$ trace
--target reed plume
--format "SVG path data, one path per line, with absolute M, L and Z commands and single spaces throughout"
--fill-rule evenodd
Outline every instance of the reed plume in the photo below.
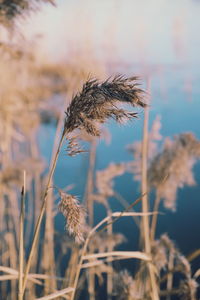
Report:
M 75 237 L 76 242 L 81 243 L 84 239 L 83 235 L 84 233 L 83 228 L 84 230 L 85 218 L 85 212 L 84 208 L 80 205 L 78 199 L 74 196 L 60 191 L 60 194 L 61 200 L 58 206 L 59 209 L 66 219 L 67 224 L 66 225 L 66 229 L 68 229 L 69 233 Z
M 71 132 L 75 129 L 85 129 L 88 134 L 95 136 L 100 136 L 100 132 L 95 122 L 104 123 L 108 118 L 112 118 L 119 122 L 130 119 L 138 115 L 134 112 L 130 112 L 116 106 L 117 102 L 128 103 L 135 107 L 136 106 L 145 107 L 146 105 L 143 100 L 142 96 L 143 92 L 138 86 L 138 78 L 134 77 L 126 78 L 122 76 L 117 76 L 112 79 L 109 79 L 101 83 L 95 79 L 89 80 L 83 85 L 82 91 L 73 98 L 66 112 L 66 116 L 64 128 L 64 133 L 67 134 Z
M 193 173 L 193 167 L 196 162 L 200 157 L 200 141 L 191 133 L 183 133 L 174 137 L 174 141 L 170 139 L 166 139 L 164 146 L 163 151 L 156 155 L 152 161 L 150 166 L 148 170 L 148 177 L 149 185 L 155 188 L 157 193 L 159 197 L 164 199 L 164 206 L 172 211 L 176 211 L 176 198 L 177 190 L 185 185 L 191 186 L 195 184 L 195 181 Z
M 114 188 L 113 190 L 114 184 L 114 179 L 115 177 L 123 175 L 126 171 L 126 164 L 124 163 L 117 163 L 119 164 L 114 163 L 110 163 L 108 167 L 106 169 L 100 170 L 96 172 L 96 185 L 98 192 L 98 194 L 105 198 L 106 199 L 115 195 Z

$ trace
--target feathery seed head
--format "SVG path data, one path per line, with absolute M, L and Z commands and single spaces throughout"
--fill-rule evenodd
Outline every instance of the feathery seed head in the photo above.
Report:
M 156 267 L 159 272 L 162 270 L 167 268 L 168 263 L 170 254 L 174 254 L 173 255 L 175 258 L 175 253 L 179 252 L 178 251 L 175 246 L 173 242 L 168 236 L 167 234 L 162 234 L 160 238 L 160 239 L 154 241 L 153 240 L 151 249 L 152 253 L 152 259 Z
M 85 214 L 86 216 L 85 210 L 80 204 L 76 197 L 72 195 L 59 191 L 61 199 L 61 200 L 58 206 L 59 209 L 66 219 L 66 229 L 68 229 L 69 233 L 75 237 L 75 242 L 80 243 L 84 241 L 84 237 L 85 219 Z
M 104 123 L 107 119 L 112 118 L 119 122 L 125 119 L 128 120 L 137 116 L 137 113 L 127 111 L 116 106 L 117 102 L 128 103 L 135 107 L 136 106 L 145 107 L 146 105 L 143 101 L 143 90 L 138 87 L 137 77 L 125 78 L 121 76 L 117 76 L 112 79 L 109 79 L 102 83 L 98 82 L 96 79 L 87 81 L 83 86 L 82 91 L 73 98 L 66 112 L 66 116 L 64 128 L 64 133 L 67 134 L 71 132 L 75 129 L 85 129 L 88 134 L 95 136 L 100 136 L 100 132 L 95 123 Z
M 164 203 L 165 207 L 174 211 L 176 210 L 176 198 L 177 190 L 185 185 L 191 186 L 195 184 L 195 181 L 193 173 L 193 167 L 196 162 L 200 157 L 200 141 L 191 133 L 184 133 L 175 137 L 174 140 L 166 139 L 164 146 L 163 151 L 154 157 L 148 170 L 148 177 L 150 186 L 156 188 L 157 193 L 160 197 L 164 199 Z
M 113 190 L 114 183 L 114 179 L 115 177 L 123 175 L 126 171 L 126 164 L 124 163 L 110 163 L 108 167 L 106 169 L 100 170 L 96 172 L 96 185 L 98 192 L 98 194 L 104 196 L 105 198 L 110 197 L 112 197 L 114 194 L 114 188 Z

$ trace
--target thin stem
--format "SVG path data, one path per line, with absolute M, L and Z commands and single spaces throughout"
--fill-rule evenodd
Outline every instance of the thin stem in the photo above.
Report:
M 25 202 L 26 184 L 26 173 L 24 170 L 24 179 L 23 186 L 21 192 L 21 201 L 20 220 L 19 239 L 19 275 L 18 296 L 18 300 L 22 300 L 23 298 L 23 276 L 24 258 L 24 228 L 25 210 Z
M 159 215 L 155 214 L 152 216 L 151 231 L 151 240 L 153 241 L 155 237 L 156 229 L 157 222 L 158 216 Z M 159 206 L 160 202 L 160 195 L 159 197 L 157 193 L 156 198 L 154 203 L 154 207 L 153 211 L 158 211 Z
M 148 205 L 147 184 L 147 169 L 148 147 L 148 125 L 149 113 L 149 109 L 150 108 L 146 107 L 144 113 L 144 123 L 143 132 L 142 153 L 142 181 L 141 186 L 142 194 L 144 194 L 142 198 L 142 212 L 147 214 L 148 210 Z M 145 252 L 149 255 L 151 255 L 150 233 L 149 222 L 149 216 L 145 214 L 142 219 L 142 223 L 143 239 Z M 156 279 L 153 267 L 151 263 L 148 263 L 149 272 L 150 276 L 150 280 L 152 293 L 152 299 L 155 300 L 159 300 L 158 290 L 157 286 Z
M 86 205 L 88 213 L 89 221 L 89 225 L 92 226 L 93 224 L 93 202 L 93 197 L 92 197 L 94 186 L 94 173 L 96 157 L 96 142 L 94 139 L 91 143 L 89 161 L 89 165 L 87 182 L 86 193 L 85 197 Z
M 167 279 L 167 290 L 168 292 L 172 290 L 173 286 L 173 272 L 169 273 L 168 272 Z M 168 268 L 170 270 L 172 270 L 174 266 L 174 255 L 173 251 L 170 251 L 169 257 Z M 171 300 L 171 296 L 169 293 L 166 298 L 166 300 Z
M 94 138 L 91 143 L 90 150 L 89 160 L 89 164 L 87 182 L 85 197 L 85 200 L 88 213 L 89 223 L 90 226 L 93 226 L 94 216 L 93 198 L 94 182 L 94 173 L 96 157 L 96 141 Z M 95 274 L 94 269 L 90 268 L 88 271 L 88 281 L 89 299 L 91 300 L 95 300 Z
M 50 186 L 51 182 L 56 166 L 59 154 L 65 137 L 65 133 L 63 132 L 53 161 L 49 174 L 46 186 L 43 197 L 43 200 L 39 216 L 37 220 L 37 222 L 36 226 L 32 243 L 31 248 L 28 259 L 26 267 L 24 274 L 23 289 L 23 294 L 26 286 L 27 278 L 31 265 L 31 263 L 34 252 L 36 245 L 37 240 L 38 238 L 41 225 L 44 214 L 45 213 L 46 205 L 48 190 Z
M 108 266 L 110 266 L 110 268 L 108 272 L 107 273 L 107 298 L 108 300 L 112 300 L 113 281 L 113 275 L 112 266 L 112 262 L 109 262 L 108 260 Z M 107 234 L 110 236 L 112 236 L 113 232 L 113 228 L 112 223 L 111 225 L 107 227 Z M 113 250 L 113 247 L 111 242 L 109 245 L 108 243 L 107 251 L 110 252 Z M 112 214 L 112 211 L 108 210 L 107 214 L 110 215 Z M 112 221 L 112 216 L 111 219 Z
M 143 138 L 142 147 L 142 177 L 141 188 L 142 194 L 144 194 L 142 198 L 142 212 L 147 213 L 148 211 L 148 205 L 147 186 L 147 165 L 148 137 L 148 121 L 149 115 L 148 108 L 145 109 L 144 118 Z M 144 215 L 142 219 L 143 231 L 144 246 L 146 254 L 151 252 L 150 240 L 149 235 L 150 237 L 149 230 L 149 219 L 148 215 Z

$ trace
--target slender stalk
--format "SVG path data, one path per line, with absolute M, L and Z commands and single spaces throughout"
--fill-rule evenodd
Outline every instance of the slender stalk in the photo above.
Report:
M 52 213 L 53 211 L 53 192 L 52 188 L 50 192 L 49 190 L 48 202 L 46 204 L 46 212 L 45 225 L 44 242 L 45 240 L 43 251 L 43 257 L 42 261 L 43 263 L 44 273 L 49 275 L 50 278 L 47 278 L 44 283 L 45 287 L 45 293 L 49 293 L 54 291 L 56 288 L 56 282 L 54 278 L 53 279 L 55 269 L 54 248 L 53 240 L 54 236 L 53 217 Z M 48 255 L 45 254 L 48 253 Z
M 88 271 L 88 288 L 89 296 L 89 300 L 95 300 L 95 277 L 94 268 L 89 268 Z
M 55 292 L 49 295 L 39 298 L 35 299 L 38 300 L 48 300 L 55 299 L 59 297 L 61 297 L 73 291 L 74 290 L 70 287 L 68 288 L 66 288 L 62 290 L 58 291 Z
M 22 189 L 21 194 L 21 201 L 20 220 L 19 239 L 19 273 L 18 292 L 18 300 L 22 300 L 23 298 L 23 276 L 24 258 L 24 227 L 25 209 L 25 202 L 26 184 L 26 173 L 24 170 L 24 180 Z
M 53 292 L 56 288 L 56 282 L 55 282 L 53 274 L 55 270 L 55 262 L 54 251 L 53 242 L 54 236 L 53 215 L 53 204 L 54 202 L 53 191 L 51 190 L 46 207 L 45 229 L 44 230 L 44 240 L 45 240 L 43 252 L 43 259 L 42 257 L 44 272 L 49 275 L 50 275 L 50 278 L 47 278 L 45 282 L 45 292 Z M 57 149 L 59 141 L 60 136 L 60 132 L 62 132 L 63 120 L 63 114 L 60 114 L 60 116 L 57 125 L 54 142 L 53 144 L 53 148 L 51 156 L 51 165 L 52 165 Z M 63 106 L 66 107 L 67 105 L 68 99 L 66 96 Z M 45 254 L 48 252 L 48 255 Z
M 148 146 L 148 121 L 149 115 L 148 108 L 145 109 L 144 118 L 143 138 L 142 147 L 142 175 L 141 190 L 142 194 L 144 194 L 142 198 L 142 212 L 147 214 L 148 210 L 148 205 L 147 186 L 147 166 Z M 148 215 L 144 215 L 142 219 L 143 231 L 144 246 L 146 253 L 150 253 L 151 249 L 150 243 L 149 224 L 149 219 Z
M 171 273 L 168 273 L 167 278 L 167 291 L 170 292 L 172 290 L 173 286 L 173 272 L 169 272 Z M 174 266 L 174 255 L 173 251 L 170 251 L 169 257 L 168 268 L 170 270 L 172 270 Z M 170 293 L 169 293 L 166 298 L 166 300 L 171 300 L 171 296 Z
M 37 220 L 37 222 L 36 226 L 32 243 L 31 248 L 28 259 L 24 274 L 23 287 L 23 294 L 26 286 L 27 278 L 31 265 L 31 263 L 34 252 L 39 234 L 40 229 L 42 221 L 45 211 L 47 198 L 48 190 L 51 184 L 51 182 L 56 166 L 60 151 L 65 137 L 65 133 L 63 132 L 56 152 L 55 155 L 49 174 L 46 186 L 43 197 L 43 200 L 39 216 Z
M 150 261 L 150 257 L 146 254 L 144 252 L 136 251 L 113 251 L 109 252 L 105 252 L 90 254 L 84 256 L 83 259 L 86 260 L 101 258 L 108 257 L 115 257 L 119 258 L 122 257 L 131 258 L 135 258 L 140 259 L 146 261 Z
M 107 273 L 107 298 L 108 300 L 112 300 L 113 280 L 112 282 L 113 276 L 113 272 L 109 270 Z M 113 233 L 113 228 L 112 223 L 111 225 L 107 227 L 107 233 L 110 237 Z M 109 252 L 113 251 L 113 249 L 112 244 L 108 244 L 107 251 Z M 112 270 L 112 262 L 108 262 L 108 264 L 111 268 Z M 112 212 L 108 210 L 107 214 L 110 215 L 112 214 Z M 112 221 L 112 216 L 111 219 Z
M 152 216 L 151 229 L 151 240 L 153 241 L 155 237 L 156 230 L 157 220 L 158 217 L 157 214 L 155 214 Z M 156 195 L 156 198 L 154 203 L 154 207 L 153 211 L 158 211 L 159 206 L 160 202 L 160 196 Z
M 93 141 L 92 140 L 90 150 L 89 165 L 88 174 L 86 191 L 85 198 L 86 205 L 88 213 L 89 221 L 89 225 L 92 226 L 93 226 L 93 220 L 94 216 L 93 207 L 93 197 L 92 197 L 94 186 L 94 173 L 96 157 L 96 142 L 94 138 Z
M 142 148 L 142 177 L 141 188 L 143 196 L 142 199 L 142 212 L 147 214 L 148 210 L 148 205 L 147 184 L 147 169 L 148 147 L 148 127 L 149 111 L 149 107 L 145 108 L 144 117 L 143 137 Z M 151 255 L 150 233 L 149 222 L 149 216 L 145 214 L 142 219 L 142 224 L 143 240 L 145 252 L 149 255 Z M 148 263 L 148 267 L 150 276 L 150 280 L 152 293 L 152 300 L 159 300 L 158 290 L 157 286 L 156 279 L 153 267 L 151 263 Z
M 89 161 L 89 165 L 87 183 L 85 198 L 86 205 L 88 213 L 89 221 L 89 226 L 93 226 L 94 213 L 93 200 L 93 196 L 92 196 L 94 188 L 94 174 L 96 155 L 96 141 L 94 138 L 91 143 Z M 95 300 L 95 276 L 94 269 L 90 268 L 88 271 L 88 283 L 89 299 L 91 300 Z
M 73 248 L 73 251 L 71 251 L 71 254 L 67 269 L 66 269 L 64 278 L 66 278 L 67 282 L 63 282 L 63 284 L 62 288 L 66 287 L 65 286 L 65 285 L 70 286 L 72 286 L 74 281 L 76 272 L 76 268 L 73 267 L 78 264 L 79 258 L 79 249 L 77 248 Z

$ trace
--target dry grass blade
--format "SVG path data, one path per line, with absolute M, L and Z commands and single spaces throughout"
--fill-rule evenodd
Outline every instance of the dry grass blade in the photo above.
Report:
M 125 212 L 123 213 L 123 217 L 136 216 L 142 216 L 140 217 L 145 216 L 150 216 L 155 214 L 159 214 L 160 213 L 155 211 L 153 212 L 149 212 L 145 213 L 141 212 Z M 116 212 L 112 213 L 113 218 L 114 217 L 118 217 L 121 216 L 121 212 Z
M 1 275 L 0 277 L 0 281 L 16 280 L 18 279 L 18 274 L 16 275 Z M 42 286 L 43 286 L 43 282 L 34 278 L 31 274 L 29 274 L 28 279 L 28 280 L 32 281 L 32 283 Z
M 197 258 L 199 255 L 200 257 L 200 249 L 198 249 L 196 250 L 187 256 L 188 261 L 190 262 Z
M 83 256 L 83 260 L 88 260 L 96 258 L 112 257 L 114 256 L 118 257 L 131 258 L 135 258 L 140 259 L 146 261 L 150 261 L 150 257 L 146 254 L 142 252 L 136 251 L 111 251 L 113 252 L 109 252 L 101 253 L 91 254 Z
M 83 263 L 82 265 L 82 269 L 84 269 L 92 267 L 97 267 L 102 265 L 108 262 L 123 260 L 129 259 L 130 258 L 129 257 L 125 256 L 111 256 L 109 257 L 105 257 L 105 259 L 96 260 L 91 262 Z M 154 269 L 155 271 L 156 274 L 156 269 Z M 131 258 L 135 258 L 134 257 L 130 257 Z M 150 257 L 149 260 L 150 262 Z
M 0 281 L 4 281 L 16 279 L 18 278 L 18 275 L 1 275 L 0 277 Z
M 69 293 L 73 291 L 74 289 L 70 287 L 67 288 L 59 291 L 56 291 L 56 292 L 46 296 L 39 298 L 35 299 L 38 300 L 48 300 L 55 299 L 59 297 Z
M 18 275 L 18 271 L 14 269 L 8 267 L 0 266 L 0 271 L 3 272 L 14 275 Z
M 3 272 L 7 273 L 13 276 L 14 277 L 9 279 L 17 279 L 19 275 L 19 272 L 16 270 L 8 267 L 0 266 L 0 271 Z M 35 279 L 33 275 L 32 277 L 32 274 L 29 274 L 28 277 L 29 280 L 35 283 L 40 285 L 41 284 L 42 284 L 39 280 Z M 2 276 L 4 276 L 3 274 Z M 1 279 L 1 275 L 0 277 Z

